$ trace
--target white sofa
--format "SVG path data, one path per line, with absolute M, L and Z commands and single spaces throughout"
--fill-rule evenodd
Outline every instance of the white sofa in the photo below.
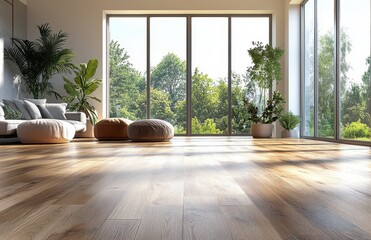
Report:
M 0 105 L 0 144 L 8 143 L 12 143 L 19 142 L 19 140 L 17 137 L 17 127 L 22 123 L 28 121 L 33 121 L 31 120 L 19 120 L 5 119 L 4 116 L 3 106 L 2 102 Z M 68 122 L 74 126 L 76 132 L 84 132 L 86 129 L 86 117 L 85 113 L 81 112 L 55 112 L 54 119 L 62 120 Z M 57 104 L 49 104 L 50 110 L 56 109 Z M 48 109 L 48 105 L 46 106 Z

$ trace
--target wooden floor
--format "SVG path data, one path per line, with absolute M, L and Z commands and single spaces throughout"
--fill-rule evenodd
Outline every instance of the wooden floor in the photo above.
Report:
M 176 137 L 171 143 L 97 142 L 85 139 L 61 145 L 0 145 L 0 239 L 77 239 L 105 239 L 191 240 L 266 239 L 371 239 L 371 151 L 369 147 L 365 147 L 295 139 L 287 140 L 277 139 L 255 140 L 244 137 Z

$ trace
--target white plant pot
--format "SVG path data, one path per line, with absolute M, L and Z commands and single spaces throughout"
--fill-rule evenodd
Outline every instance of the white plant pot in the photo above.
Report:
M 80 133 L 76 133 L 75 137 L 78 138 L 94 138 L 94 125 L 91 124 L 90 119 L 87 118 L 86 129 L 86 131 Z
M 299 138 L 299 134 L 298 130 L 287 130 L 285 129 L 281 131 L 281 137 L 284 138 Z
M 254 138 L 269 138 L 272 136 L 273 126 L 272 124 L 268 124 L 254 123 L 251 127 L 251 134 L 253 137 Z

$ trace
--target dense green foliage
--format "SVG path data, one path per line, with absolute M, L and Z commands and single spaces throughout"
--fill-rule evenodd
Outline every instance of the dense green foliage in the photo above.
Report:
M 279 120 L 280 123 L 283 128 L 287 130 L 292 130 L 296 128 L 300 122 L 301 121 L 300 116 L 295 115 L 290 111 L 288 112 L 283 112 L 280 117 Z
M 371 137 L 371 131 L 369 127 L 365 124 L 358 120 L 358 121 L 347 124 L 343 130 L 342 135 L 342 137 L 348 139 L 367 140 Z
M 110 54 L 110 67 L 109 71 L 110 79 L 110 117 L 125 117 L 134 120 L 146 118 L 146 84 L 144 74 L 136 70 L 129 61 L 129 56 L 125 50 L 121 48 L 118 42 L 111 41 L 109 50 Z
M 32 41 L 15 38 L 12 38 L 12 46 L 4 51 L 5 60 L 6 59 L 14 63 L 18 68 L 22 77 L 22 82 L 25 86 L 27 91 L 35 98 L 40 98 L 47 94 L 53 94 L 57 97 L 61 96 L 53 90 L 53 86 L 49 81 L 54 74 L 64 72 L 69 72 L 73 69 L 72 58 L 73 57 L 72 50 L 64 48 L 64 45 L 67 39 L 67 34 L 63 32 L 53 33 L 52 32 L 48 24 L 44 24 L 38 27 L 40 36 L 36 41 Z
M 100 102 L 102 100 L 90 95 L 101 85 L 102 81 L 101 79 L 93 78 L 96 72 L 98 65 L 98 59 L 92 59 L 87 62 L 89 64 L 81 63 L 79 67 L 75 67 L 75 77 L 72 81 L 64 77 L 63 78 L 65 83 L 64 88 L 69 95 L 64 97 L 64 100 L 69 104 L 69 108 L 73 111 L 81 111 L 86 113 L 90 120 L 93 125 L 97 122 L 98 117 L 95 108 L 88 100 L 94 100 Z
M 281 81 L 281 67 L 280 60 L 284 53 L 284 51 L 278 48 L 274 48 L 269 44 L 264 45 L 260 42 L 253 42 L 253 47 L 248 50 L 250 56 L 253 64 L 251 67 L 248 67 L 248 72 L 250 76 L 257 84 L 261 89 L 268 89 L 272 88 L 274 81 Z
M 173 53 L 168 53 L 162 59 L 159 64 L 151 68 L 150 111 L 150 117 L 163 119 L 170 122 L 174 125 L 176 134 L 186 134 L 186 128 L 187 111 L 186 106 L 186 63 Z M 110 41 L 110 117 L 125 117 L 133 120 L 147 118 L 147 94 L 145 73 L 141 73 L 134 68 L 130 62 L 130 57 L 126 51 L 116 41 Z M 220 134 L 227 133 L 228 119 L 228 87 L 226 79 L 220 79 L 216 80 L 211 78 L 196 67 L 192 77 L 192 134 Z M 254 96 L 257 87 L 250 81 L 247 75 L 243 76 L 233 73 L 232 82 L 232 129 L 233 133 L 248 133 L 250 126 L 244 100 L 247 96 Z
M 260 116 L 259 114 L 259 110 L 257 106 L 249 101 L 247 101 L 247 111 L 249 114 L 248 120 L 250 120 L 254 123 L 257 123 L 270 124 L 276 121 L 280 117 L 282 112 L 283 112 L 283 103 L 285 102 L 283 97 L 280 93 L 275 91 L 273 94 L 272 99 L 267 100 L 266 106 L 263 110 L 263 111 Z

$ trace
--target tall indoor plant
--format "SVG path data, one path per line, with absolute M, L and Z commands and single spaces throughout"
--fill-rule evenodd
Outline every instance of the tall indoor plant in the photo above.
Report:
M 47 23 L 37 27 L 41 36 L 35 41 L 24 40 L 16 38 L 12 38 L 12 46 L 7 49 L 4 49 L 4 57 L 16 65 L 20 71 L 21 77 L 21 82 L 25 85 L 26 89 L 33 97 L 37 99 L 42 97 L 46 94 L 53 94 L 57 97 L 61 96 L 53 90 L 53 86 L 50 82 L 51 77 L 55 74 L 65 72 L 71 72 L 73 66 L 72 61 L 73 55 L 72 50 L 64 47 L 68 35 L 60 30 L 58 33 L 52 33 L 50 26 Z
M 100 87 L 102 80 L 97 78 L 93 78 L 96 72 L 98 65 L 98 59 L 90 59 L 87 64 L 82 62 L 79 67 L 75 66 L 75 76 L 72 81 L 64 77 L 63 78 L 65 83 L 64 88 L 68 95 L 63 98 L 69 105 L 69 109 L 72 110 L 85 112 L 91 123 L 93 125 L 97 122 L 98 116 L 95 107 L 90 103 L 90 99 L 101 103 L 101 100 L 90 95 Z
M 250 116 L 249 119 L 253 122 L 251 130 L 252 137 L 271 137 L 273 127 L 272 123 L 278 119 L 283 110 L 283 106 L 284 100 L 282 96 L 279 92 L 274 92 L 269 100 L 267 100 L 269 91 L 271 91 L 274 82 L 280 81 L 282 77 L 280 59 L 282 58 L 284 51 L 279 48 L 275 48 L 268 44 L 263 45 L 261 42 L 253 42 L 253 47 L 248 50 L 250 56 L 253 63 L 251 67 L 248 67 L 247 72 L 250 78 L 259 88 L 259 97 L 257 105 L 251 99 L 247 99 L 247 109 Z

